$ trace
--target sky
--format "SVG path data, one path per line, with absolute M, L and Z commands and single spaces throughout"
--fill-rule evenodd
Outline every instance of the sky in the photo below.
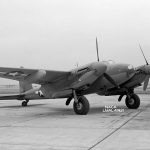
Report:
M 55 70 L 62 70 L 66 71 L 75 68 L 77 64 L 80 66 L 97 60 L 96 55 L 96 36 L 98 39 L 100 60 L 114 60 L 116 63 L 119 62 L 131 64 L 136 67 L 137 66 L 145 64 L 145 62 L 139 48 L 139 43 L 140 43 L 148 61 L 150 62 L 150 0 L 4 0 L 0 0 L 0 67 L 18 67 L 23 66 L 26 68 Z M 10 82 L 10 80 L 0 80 L 0 84 Z

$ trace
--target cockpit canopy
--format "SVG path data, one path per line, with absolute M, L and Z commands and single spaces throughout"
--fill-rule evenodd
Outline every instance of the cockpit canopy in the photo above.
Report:
M 115 64 L 115 61 L 111 60 L 107 60 L 109 61 L 101 61 L 107 64 Z

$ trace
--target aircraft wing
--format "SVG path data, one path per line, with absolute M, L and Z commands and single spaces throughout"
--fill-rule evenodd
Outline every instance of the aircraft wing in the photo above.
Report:
M 0 77 L 14 80 L 21 81 L 25 81 L 25 80 L 30 83 L 42 84 L 51 83 L 58 81 L 61 79 L 65 78 L 66 77 L 71 73 L 69 72 L 62 71 L 46 70 L 31 69 L 21 68 L 10 68 L 0 67 Z

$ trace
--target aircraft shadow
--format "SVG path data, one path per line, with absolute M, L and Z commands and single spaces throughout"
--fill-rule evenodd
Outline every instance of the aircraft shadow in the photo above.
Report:
M 36 112 L 35 117 L 41 117 L 56 116 L 72 116 L 76 115 L 73 109 L 74 108 L 62 107 L 64 108 L 59 107 L 61 108 L 56 107 L 58 108 L 48 106 L 45 104 L 29 104 L 26 108 L 25 106 L 26 110 L 28 108 L 36 107 L 37 106 L 41 106 L 45 105 L 44 108 L 45 110 L 46 108 L 46 112 L 44 111 L 45 112 L 40 112 L 40 114 L 37 110 L 37 114 Z M 102 107 L 96 106 L 98 107 L 91 107 L 89 113 L 87 115 L 103 114 L 105 114 L 107 116 L 117 116 L 121 113 L 120 112 L 104 112 L 104 106 Z M 10 108 L 23 109 L 25 108 L 20 105 L 14 105 L 12 106 L 0 106 L 0 108 Z M 124 109 L 124 112 L 122 112 L 122 114 L 127 112 L 129 112 L 129 110 L 131 111 L 131 109 L 130 109 L 129 109 L 125 106 L 120 106 L 121 109 Z M 135 111 L 137 110 L 132 110 Z
M 17 105 L 7 106 L 0 106 L 0 108 L 22 108 L 33 107 L 45 105 L 46 104 L 30 104 L 32 105 L 28 105 L 27 107 L 22 107 L 21 105 Z
M 54 116 L 52 115 L 56 116 L 58 115 L 59 117 L 59 115 L 63 116 L 67 115 L 66 116 L 70 115 L 68 116 L 72 115 L 70 116 L 76 115 L 73 109 L 74 108 L 66 108 L 68 107 L 64 108 L 58 108 L 50 107 L 46 107 L 46 108 L 48 112 L 42 113 L 43 114 L 39 113 L 41 114 L 37 113 L 36 116 L 40 115 L 38 116 L 42 115 L 41 116 L 43 115 L 44 117 L 49 116 Z M 105 114 L 111 116 L 116 116 L 120 114 L 119 112 L 112 112 L 114 113 L 108 112 L 109 113 L 103 112 L 104 107 L 91 107 L 89 113 L 87 115 L 103 114 Z M 128 108 L 124 107 L 122 107 L 126 113 L 128 110 Z
M 61 117 L 65 117 L 64 118 L 68 116 L 77 116 L 72 108 L 52 108 L 50 106 L 48 110 L 47 108 L 47 112 L 38 113 L 35 115 L 33 116 L 36 117 L 51 117 L 55 116 L 53 117 L 59 117 L 57 118 Z M 92 108 L 91 108 L 88 114 L 87 113 L 87 117 L 89 115 L 95 116 L 93 115 L 100 115 L 105 114 L 106 118 L 108 116 L 118 116 L 121 114 L 118 112 L 110 113 L 112 112 L 104 113 L 103 111 L 104 107 L 94 107 Z M 128 108 L 125 108 L 125 112 L 129 111 L 128 110 Z M 78 115 L 81 117 L 83 116 Z M 124 114 L 123 112 L 122 114 Z

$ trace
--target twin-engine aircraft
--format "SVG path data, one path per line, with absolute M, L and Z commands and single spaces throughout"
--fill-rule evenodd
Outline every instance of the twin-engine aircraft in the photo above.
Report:
M 72 99 L 74 99 L 73 108 L 75 113 L 81 115 L 86 115 L 89 111 L 90 106 L 88 100 L 84 95 L 95 93 L 99 95 L 111 96 L 112 95 L 119 95 L 118 101 L 121 101 L 123 96 L 126 96 L 125 103 L 128 108 L 133 109 L 137 109 L 140 105 L 140 98 L 134 93 L 134 89 L 139 86 L 144 82 L 143 90 L 146 90 L 149 81 L 150 73 L 150 66 L 147 61 L 145 57 L 141 47 L 140 48 L 146 62 L 146 65 L 141 66 L 136 68 L 129 64 L 115 63 L 111 61 L 99 61 L 97 40 L 96 38 L 97 55 L 98 61 L 74 69 L 69 71 L 39 70 L 34 69 L 18 68 L 8 68 L 0 67 L 0 77 L 20 81 L 20 94 L 16 95 L 1 96 L 0 99 L 15 99 L 22 100 L 22 106 L 27 106 L 28 100 L 37 99 L 48 99 L 67 98 L 66 105 L 69 105 Z M 32 84 L 38 84 L 42 86 L 37 89 L 32 88 Z M 42 92 L 37 92 L 40 90 Z

